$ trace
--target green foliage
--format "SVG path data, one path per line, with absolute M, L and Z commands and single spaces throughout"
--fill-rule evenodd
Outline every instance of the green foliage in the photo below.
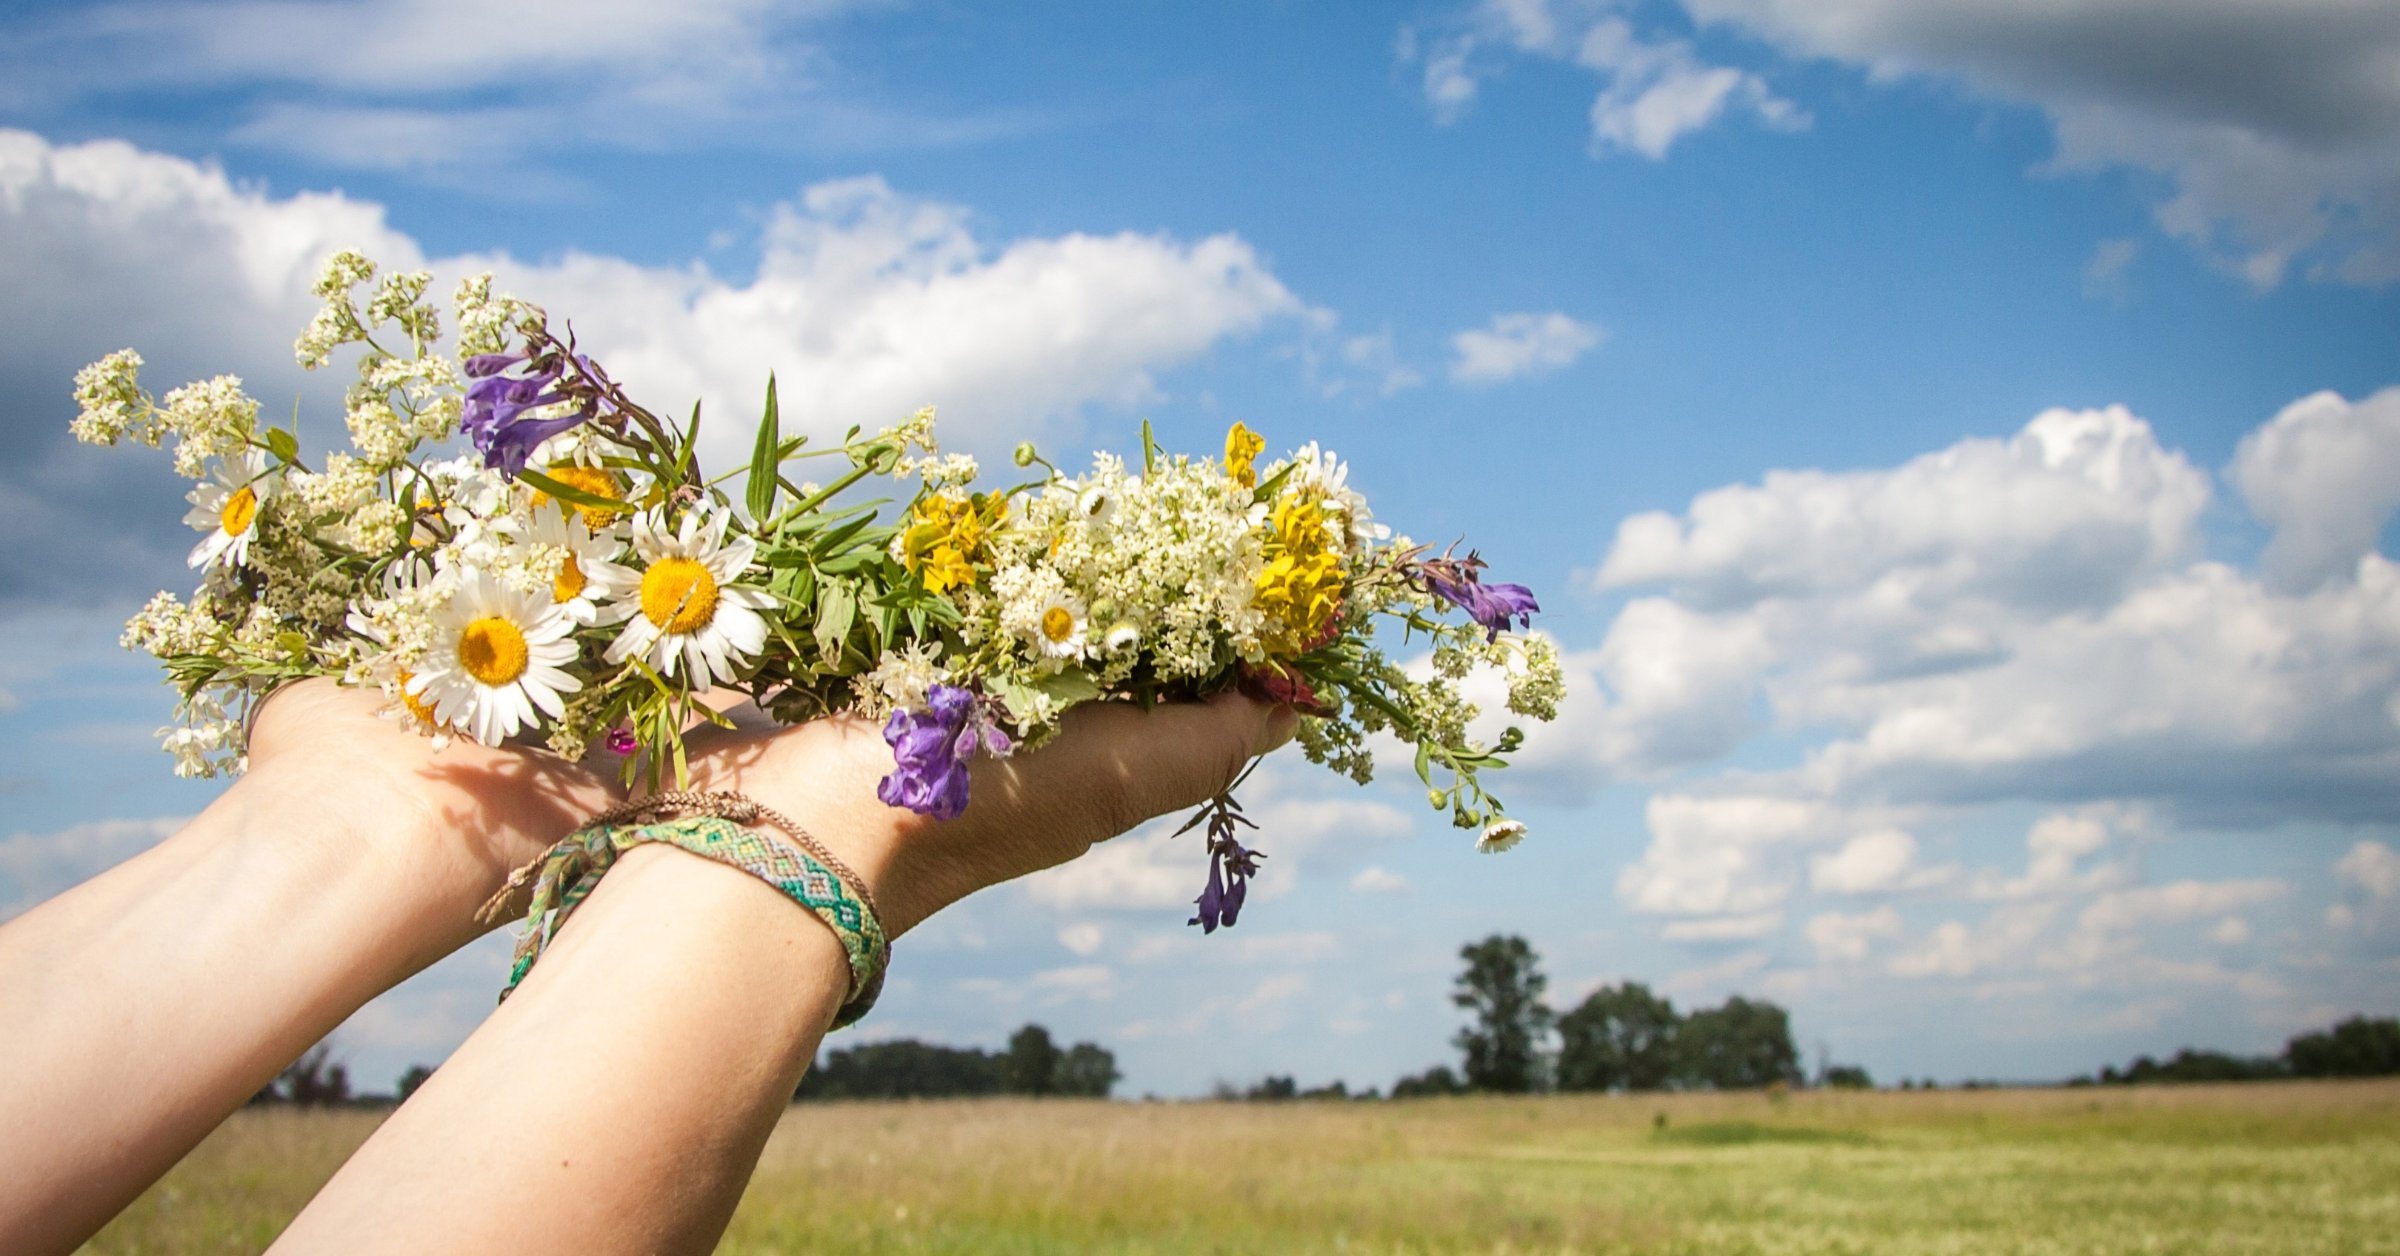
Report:
M 421 1064 L 416 1064 L 409 1067 L 395 1083 L 395 1096 L 404 1103 L 433 1075 L 434 1069 Z
M 1819 1084 L 1832 1089 L 1843 1090 L 1870 1090 L 1874 1088 L 1874 1084 L 1867 1070 L 1862 1067 L 1853 1065 L 1829 1065 L 1824 1071 Z
M 1689 1088 L 1746 1089 L 1768 1087 L 1778 1082 L 1793 1086 L 1802 1080 L 1798 1052 L 1792 1040 L 1787 1012 L 1775 1004 L 1735 996 L 1719 1007 L 1690 1013 L 1675 1033 L 1676 1082 Z
M 2400 1075 L 2400 1019 L 2354 1016 L 2326 1030 L 2294 1037 L 2286 1046 L 2286 1059 L 2293 1074 L 2304 1077 L 2357 1077 Z
M 1000 1052 L 928 1044 L 910 1038 L 833 1050 L 803 1077 L 795 1099 L 920 1099 L 993 1096 L 1008 1094 L 1106 1098 L 1121 1078 L 1113 1053 L 1094 1043 L 1081 1042 L 1061 1052 L 1042 1026 L 1028 1024 L 1013 1037 L 1007 1050 Z
M 1451 1096 L 1465 1094 L 1468 1088 L 1449 1067 L 1445 1065 L 1431 1068 L 1422 1073 L 1403 1077 L 1394 1083 L 1391 1094 L 1392 1099 L 1406 1099 Z
M 1601 988 L 1560 1019 L 1561 1047 L 1557 1067 L 1558 1088 L 1573 1091 L 1651 1091 L 1665 1088 L 1673 1080 L 1677 1061 L 1676 1035 L 1681 1022 L 1671 1002 L 1636 982 Z
M 1010 1037 L 1003 1064 L 1004 1074 L 1013 1093 L 1037 1096 L 1051 1093 L 1054 1089 L 1062 1054 L 1046 1029 L 1029 1023 Z
M 1474 1023 L 1459 1032 L 1453 1042 L 1465 1052 L 1464 1077 L 1468 1088 L 1518 1094 L 1541 1088 L 1541 1045 L 1550 1028 L 1553 1014 L 1540 998 L 1547 986 L 1534 951 L 1522 936 L 1496 935 L 1463 947 L 1460 954 L 1466 965 L 1457 980 L 1451 1001 L 1474 1015 Z

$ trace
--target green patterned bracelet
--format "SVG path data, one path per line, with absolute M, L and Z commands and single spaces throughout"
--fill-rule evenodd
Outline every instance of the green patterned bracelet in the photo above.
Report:
M 503 1000 L 519 985 L 545 947 L 624 851 L 647 842 L 668 844 L 756 876 L 820 918 L 841 940 L 850 972 L 849 994 L 832 1024 L 837 1030 L 862 1018 L 880 994 L 889 955 L 888 941 L 862 881 L 790 820 L 735 794 L 664 794 L 600 814 L 514 874 L 478 915 L 486 920 L 501 916 L 530 879 L 532 896 Z M 811 848 L 803 851 L 734 819 L 776 821 Z M 673 819 L 636 822 L 639 817 L 670 811 L 702 812 Z

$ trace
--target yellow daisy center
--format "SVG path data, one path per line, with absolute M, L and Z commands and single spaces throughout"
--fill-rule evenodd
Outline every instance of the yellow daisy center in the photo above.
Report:
M 612 500 L 619 500 L 622 488 L 617 476 L 606 469 L 559 462 L 544 468 L 543 474 L 567 486 L 592 495 Z M 606 526 L 626 510 L 579 505 L 573 508 L 586 526 L 596 531 Z M 532 502 L 537 510 L 553 500 L 549 494 L 537 491 Z
M 399 699 L 406 710 L 425 724 L 440 727 L 433 706 L 409 691 L 408 687 L 413 679 L 413 674 L 402 669 L 397 675 Z
M 226 499 L 220 508 L 220 521 L 223 531 L 230 536 L 241 536 L 251 528 L 258 510 L 258 498 L 255 490 L 247 485 L 233 491 Z
M 702 563 L 690 558 L 671 557 L 658 561 L 644 573 L 640 588 L 640 604 L 643 614 L 663 632 L 680 634 L 696 631 L 712 622 L 719 596 L 716 580 Z
M 1054 606 L 1045 610 L 1040 625 L 1043 635 L 1053 644 L 1065 643 L 1071 636 L 1076 626 L 1074 615 L 1064 607 Z
M 470 622 L 461 633 L 457 648 L 457 656 L 461 666 L 477 681 L 487 686 L 497 687 L 514 682 L 527 670 L 530 655 L 522 630 L 510 620 L 496 616 L 486 616 Z
M 570 552 L 565 555 L 558 572 L 553 581 L 554 603 L 565 603 L 579 596 L 587 586 L 588 578 L 582 571 L 574 553 Z

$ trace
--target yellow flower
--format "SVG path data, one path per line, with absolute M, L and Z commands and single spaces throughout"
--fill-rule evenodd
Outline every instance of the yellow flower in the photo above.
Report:
M 555 463 L 543 468 L 543 474 L 569 487 L 609 500 L 621 500 L 624 489 L 618 477 L 604 468 L 584 466 L 571 463 Z M 596 532 L 609 526 L 617 518 L 632 511 L 630 505 L 620 509 L 575 504 L 572 508 L 588 529 Z M 553 500 L 547 492 L 536 491 L 531 502 L 536 511 Z
M 974 562 L 983 555 L 986 539 L 1007 512 L 1006 497 L 989 494 L 977 494 L 970 498 L 935 494 L 922 499 L 911 512 L 911 521 L 902 533 L 902 565 L 921 578 L 929 590 L 944 594 L 951 588 L 972 585 L 976 578 Z
M 1264 552 L 1267 561 L 1254 582 L 1254 604 L 1280 626 L 1262 635 L 1269 654 L 1287 657 L 1303 653 L 1327 633 L 1341 610 L 1346 574 L 1327 527 L 1325 505 L 1314 494 L 1295 493 L 1278 501 L 1270 516 Z
M 1255 461 L 1265 448 L 1265 440 L 1238 420 L 1227 432 L 1224 458 L 1227 475 L 1245 488 L 1255 488 L 1257 484 Z

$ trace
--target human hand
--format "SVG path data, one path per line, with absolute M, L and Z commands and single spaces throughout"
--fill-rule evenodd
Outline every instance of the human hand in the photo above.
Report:
M 896 938 L 951 903 L 985 887 L 1064 862 L 1154 816 L 1198 805 L 1228 787 L 1249 760 L 1287 742 L 1298 726 L 1295 712 L 1228 693 L 1206 702 L 1166 704 L 1146 711 L 1124 703 L 1089 703 L 1067 712 L 1060 735 L 1040 748 L 1001 760 L 980 757 L 972 764 L 971 802 L 957 818 L 939 821 L 881 802 L 875 785 L 893 768 L 893 755 L 875 723 L 852 717 L 832 717 L 776 731 L 703 729 L 688 737 L 691 789 L 742 793 L 797 820 L 867 883 L 888 936 Z
M 430 739 L 375 714 L 383 698 L 375 691 L 342 686 L 318 677 L 285 687 L 270 695 L 254 720 L 249 745 L 249 770 L 234 789 L 280 799 L 312 799 L 324 806 L 330 822 L 318 831 L 372 855 L 388 855 L 401 873 L 455 885 L 475 903 L 591 815 L 623 800 L 612 773 L 531 748 L 489 748 L 461 736 L 437 752 Z

